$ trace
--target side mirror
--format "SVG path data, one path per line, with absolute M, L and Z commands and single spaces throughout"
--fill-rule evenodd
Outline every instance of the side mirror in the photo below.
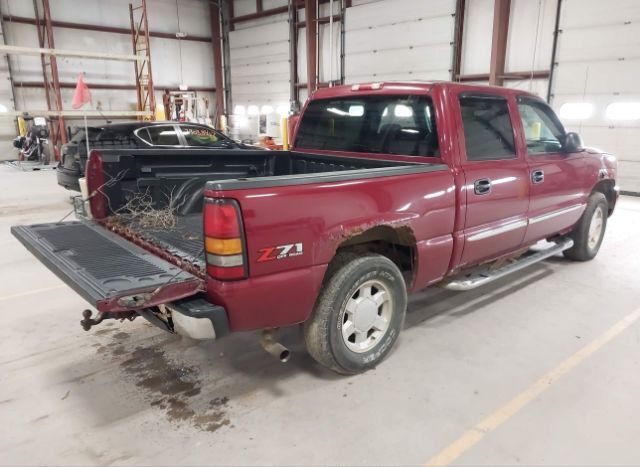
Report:
M 581 138 L 579 134 L 574 132 L 568 132 L 565 136 L 564 144 L 563 146 L 564 152 L 569 153 L 581 152 L 583 149 L 583 144 Z

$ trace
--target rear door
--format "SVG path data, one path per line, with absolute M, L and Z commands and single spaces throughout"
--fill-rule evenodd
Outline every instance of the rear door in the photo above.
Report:
M 495 258 L 518 248 L 522 243 L 527 225 L 527 212 L 529 200 L 528 166 L 523 154 L 518 154 L 513 122 L 517 115 L 514 100 L 489 92 L 459 93 L 458 98 L 460 124 L 463 128 L 460 163 L 465 177 L 466 213 L 463 235 L 464 243 L 461 265 L 474 264 Z
M 527 149 L 527 159 L 529 167 L 530 198 L 529 223 L 524 242 L 531 243 L 562 231 L 574 225 L 580 217 L 586 205 L 585 180 L 589 179 L 588 174 L 598 170 L 585 163 L 584 153 L 565 153 L 562 148 L 565 132 L 559 120 L 549 106 L 537 98 L 526 96 L 518 96 L 517 103 L 524 142 Z
M 12 226 L 11 232 L 34 256 L 99 311 L 115 312 L 145 308 L 193 295 L 199 291 L 202 285 L 201 279 L 182 270 L 96 224 L 79 222 L 30 225 L 32 226 Z

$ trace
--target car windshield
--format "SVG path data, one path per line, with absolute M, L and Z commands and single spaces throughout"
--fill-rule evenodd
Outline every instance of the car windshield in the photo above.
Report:
M 304 112 L 296 135 L 296 146 L 301 148 L 333 150 L 355 152 L 392 154 L 414 156 L 439 156 L 438 143 L 433 105 L 431 99 L 424 95 L 403 96 L 399 95 L 387 95 L 383 96 L 364 96 L 311 101 Z

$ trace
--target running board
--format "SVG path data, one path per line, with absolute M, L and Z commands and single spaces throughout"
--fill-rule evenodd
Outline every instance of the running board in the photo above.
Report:
M 442 283 L 441 287 L 449 290 L 460 291 L 465 291 L 473 289 L 494 281 L 507 275 L 525 268 L 572 247 L 574 243 L 572 239 L 564 239 L 551 247 L 523 257 L 515 261 L 494 270 L 485 270 L 478 272 L 473 272 L 460 278 Z

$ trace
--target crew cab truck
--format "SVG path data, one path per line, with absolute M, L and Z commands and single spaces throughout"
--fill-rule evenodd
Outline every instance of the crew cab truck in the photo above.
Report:
M 274 329 L 303 323 L 307 350 L 321 364 L 341 374 L 359 373 L 376 365 L 389 353 L 402 328 L 407 305 L 407 294 L 435 284 L 454 290 L 472 289 L 562 251 L 569 260 L 586 261 L 596 256 L 618 197 L 615 157 L 583 146 L 577 134 L 567 132 L 549 106 L 539 97 L 517 90 L 450 83 L 374 83 L 317 90 L 307 102 L 295 126 L 291 151 L 215 151 L 92 150 L 86 168 L 91 218 L 73 222 L 12 227 L 13 234 L 47 266 L 87 300 L 99 314 L 85 309 L 82 324 L 87 330 L 106 318 L 131 319 L 141 316 L 166 330 L 197 338 L 217 338 L 234 331 L 263 330 L 263 346 L 284 361 L 289 352 L 275 340 Z M 170 208 L 177 218 L 171 228 L 154 228 L 116 215 L 139 193 L 151 198 L 156 209 Z

